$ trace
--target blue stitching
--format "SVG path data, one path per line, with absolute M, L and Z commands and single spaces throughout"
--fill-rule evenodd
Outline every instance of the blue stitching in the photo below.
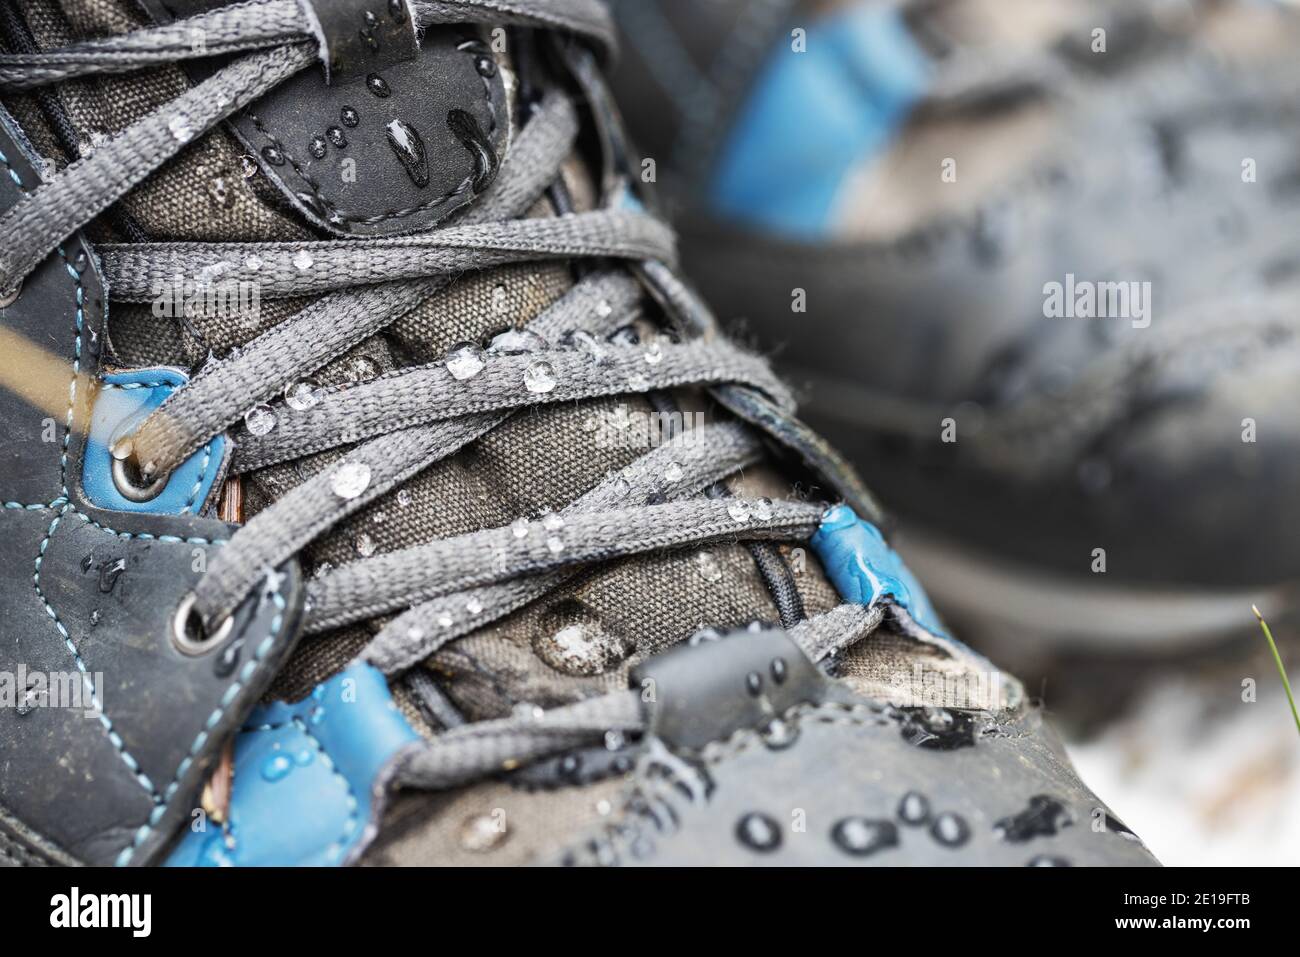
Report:
M 129 864 L 135 852 L 150 835 L 166 812 L 167 803 L 179 788 L 180 781 L 192 765 L 194 758 L 207 742 L 209 733 L 220 721 L 227 707 L 238 695 L 243 686 L 256 673 L 261 662 L 274 646 L 275 640 L 281 629 L 287 604 L 280 590 L 282 583 L 269 596 L 276 606 L 277 612 L 271 622 L 268 636 L 260 643 L 252 658 L 240 671 L 238 680 L 230 685 L 217 708 L 210 714 L 203 729 L 194 740 L 187 755 L 180 763 L 171 782 L 163 793 L 162 803 L 157 804 L 151 813 L 147 823 L 137 830 L 131 845 L 123 849 L 115 861 L 116 867 Z
M 11 178 L 24 193 L 27 192 L 21 179 L 12 167 L 4 153 L 0 150 L 0 165 L 4 165 L 8 171 Z
M 322 762 L 329 771 L 343 782 L 348 794 L 348 817 L 344 824 L 342 835 L 330 845 L 328 852 L 331 859 L 336 858 L 343 854 L 346 848 L 346 843 L 353 837 L 360 823 L 359 804 L 354 787 L 347 777 L 338 768 L 324 744 L 310 729 L 300 716 L 296 715 L 284 722 L 254 726 L 247 726 L 241 729 L 241 733 L 258 733 L 269 732 L 293 725 L 313 743 L 320 755 Z M 235 788 L 232 780 L 231 795 L 233 804 Z
M 194 484 L 184 505 L 178 515 L 190 514 L 203 484 L 207 477 L 212 461 L 212 446 L 210 442 L 203 447 L 204 457 L 201 470 Z M 101 388 L 106 389 L 120 389 L 127 390 L 131 389 L 173 387 L 172 383 L 160 381 L 116 383 L 102 383 Z M 205 539 L 184 540 L 209 544 Z M 128 533 L 118 533 L 111 529 L 104 529 L 119 535 Z M 164 541 L 174 537 L 162 537 Z M 154 536 L 139 536 L 150 538 Z
M 40 582 L 41 566 L 48 545 L 65 514 L 73 508 L 66 504 L 51 523 L 39 547 L 34 563 L 33 583 L 37 595 L 56 627 L 82 676 L 85 687 L 90 696 L 100 722 L 107 734 L 110 741 L 138 782 L 158 802 L 158 792 L 137 761 L 127 750 L 97 696 L 84 661 L 64 624 L 42 590 Z
M 67 499 L 61 495 L 48 503 L 27 504 L 7 501 L 0 504 L 3 508 L 13 510 L 44 510 L 60 508 L 67 503 Z
M 178 543 L 217 546 L 224 545 L 228 540 L 212 540 L 200 537 L 182 537 L 170 535 L 156 535 L 148 533 L 135 533 L 119 531 L 97 522 L 84 513 L 76 510 L 75 506 L 70 506 L 74 515 L 89 524 L 124 540 L 134 539 L 174 544 Z
M 271 634 L 258 648 L 254 657 L 240 672 L 240 680 L 230 686 L 222 699 L 222 706 L 209 717 L 205 730 L 196 737 L 189 754 L 178 767 L 172 782 L 161 798 L 151 781 L 128 751 L 96 695 L 84 662 L 68 631 L 40 587 L 40 569 L 48 544 L 63 517 L 70 512 L 94 526 L 121 538 L 213 545 L 225 543 L 205 539 L 120 532 L 94 521 L 70 504 L 67 477 L 67 465 L 75 408 L 77 382 L 80 372 L 84 323 L 84 288 L 80 275 L 68 261 L 65 250 L 60 245 L 58 252 L 75 285 L 76 315 L 73 373 L 69 388 L 69 402 L 60 462 L 61 495 L 48 505 L 25 505 L 15 502 L 4 502 L 6 509 L 38 509 L 60 507 L 39 546 L 34 565 L 33 583 L 37 595 L 59 633 L 79 670 L 109 741 L 140 784 L 153 798 L 155 805 L 147 824 L 138 830 L 132 844 L 121 852 L 116 861 L 119 866 L 126 864 L 166 811 L 166 804 L 178 788 L 180 780 L 207 739 L 207 733 L 220 719 L 221 715 L 273 645 L 282 625 L 286 603 L 278 589 L 272 596 L 279 611 L 271 623 Z M 211 460 L 211 444 L 205 447 L 205 461 L 200 477 L 182 514 L 192 507 Z M 26 191 L 21 179 L 0 150 L 0 161 L 21 190 Z
M 346 776 L 340 772 L 321 740 L 312 733 L 304 721 L 296 715 L 292 721 L 316 746 L 326 767 L 343 782 L 348 794 L 348 818 L 344 825 L 343 835 L 331 844 L 328 852 L 330 858 L 336 858 L 344 852 L 344 842 L 350 839 L 357 829 L 359 818 L 357 811 L 359 804 L 353 786 Z

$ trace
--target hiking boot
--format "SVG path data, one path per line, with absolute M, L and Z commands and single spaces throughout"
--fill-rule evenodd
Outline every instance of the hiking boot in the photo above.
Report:
M 762 360 L 728 341 L 676 270 L 672 234 L 631 190 L 622 134 L 601 75 L 614 32 L 602 6 L 582 0 L 424 4 L 273 0 L 236 5 L 118 0 L 36 0 L 3 6 L 0 254 L 0 530 L 0 663 L 11 705 L 0 710 L 0 861 L 137 865 L 676 862 L 1152 864 L 1152 857 L 1080 782 L 1017 683 L 953 638 L 880 533 L 877 506 L 838 456 L 795 418 L 790 394 Z
M 1297 430 L 1297 272 L 1292 224 L 1300 210 L 1295 9 L 1255 3 L 912 2 L 907 4 L 626 2 L 614 5 L 627 39 L 613 87 L 629 108 L 630 131 L 681 227 L 683 261 L 721 317 L 741 317 L 806 397 L 806 418 L 851 458 L 906 529 L 902 550 L 930 585 L 938 606 L 977 637 L 1151 652 L 1253 628 L 1252 601 L 1281 614 L 1295 605 L 1300 553 L 1289 531 L 1300 517 L 1300 434 Z

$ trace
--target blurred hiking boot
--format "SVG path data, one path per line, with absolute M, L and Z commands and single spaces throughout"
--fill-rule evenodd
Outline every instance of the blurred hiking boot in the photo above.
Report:
M 1300 519 L 1300 261 L 1293 228 L 1300 211 L 1300 75 L 1293 65 L 1300 29 L 1296 10 L 1263 3 L 1002 1 L 901 2 L 621 2 L 624 54 L 614 81 L 647 177 L 655 179 L 680 231 L 685 267 L 723 317 L 741 319 L 805 395 L 807 418 L 849 455 L 904 526 L 903 552 L 923 574 L 944 613 L 982 635 L 1152 650 L 1253 628 L 1252 600 L 1278 614 L 1295 606 L 1300 550 L 1291 531 Z

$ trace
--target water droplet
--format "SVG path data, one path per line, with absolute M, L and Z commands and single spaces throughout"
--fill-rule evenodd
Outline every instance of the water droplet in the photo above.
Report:
M 359 122 L 359 115 L 357 110 L 350 106 L 344 105 L 340 112 L 340 120 L 347 128 L 355 128 Z
M 798 740 L 799 734 L 797 725 L 779 718 L 774 718 L 761 730 L 761 736 L 765 746 L 772 750 L 783 750 L 791 746 Z
M 262 258 L 256 255 L 249 255 L 245 261 L 245 267 L 252 271 L 258 271 L 264 264 Z
M 930 833 L 936 842 L 949 847 L 958 847 L 966 843 L 970 834 L 969 826 L 961 816 L 950 812 L 944 812 L 935 819 L 930 829 Z
M 524 376 L 524 384 L 528 391 L 535 394 L 545 394 L 553 390 L 557 384 L 552 366 L 544 361 L 538 361 L 529 365 Z
M 168 122 L 168 128 L 171 134 L 178 142 L 185 143 L 192 139 L 194 135 L 193 129 L 190 125 L 186 116 L 174 116 Z
M 499 314 L 505 313 L 508 308 L 508 291 L 505 285 L 501 284 L 494 285 L 492 293 L 492 309 L 494 313 Z
M 670 462 L 666 467 L 663 474 L 663 478 L 666 483 L 675 483 L 681 480 L 683 476 L 683 470 L 680 464 L 676 462 Z
M 282 166 L 286 161 L 284 153 L 277 146 L 268 145 L 262 149 L 261 154 L 266 162 L 274 166 Z
M 561 529 L 565 526 L 565 520 L 557 513 L 547 513 L 542 521 L 543 527 L 549 531 L 557 531 Z
M 905 824 L 913 826 L 924 825 L 930 818 L 930 807 L 928 799 L 918 791 L 909 791 L 901 799 L 897 811 L 899 819 Z
M 339 497 L 345 499 L 353 499 L 362 494 L 369 485 L 371 478 L 371 468 L 365 463 L 346 462 L 337 468 L 331 478 L 331 490 Z
M 445 629 L 451 628 L 454 623 L 454 619 L 449 615 L 444 613 L 438 617 L 437 622 L 440 628 Z
M 495 336 L 489 344 L 488 351 L 495 354 L 510 355 L 526 354 L 538 351 L 547 347 L 547 343 L 545 339 L 536 333 L 529 330 L 522 330 L 510 329 Z
M 223 177 L 215 177 L 208 182 L 206 187 L 209 197 L 214 204 L 220 208 L 228 209 L 233 206 L 233 198 L 230 194 L 226 181 Z
M 497 72 L 497 68 L 496 64 L 490 57 L 484 56 L 476 57 L 475 64 L 475 68 L 480 75 L 486 78 L 491 78 L 495 76 Z
M 485 366 L 482 350 L 476 344 L 465 342 L 453 346 L 446 355 L 446 368 L 453 378 L 462 381 L 469 379 L 478 374 Z
M 904 719 L 900 726 L 900 733 L 905 740 L 916 746 L 932 750 L 952 750 L 974 746 L 974 720 L 969 714 L 952 712 L 941 708 L 903 709 Z
M 304 380 L 290 386 L 285 393 L 286 404 L 291 408 L 297 411 L 305 411 L 313 407 L 317 402 L 314 386 L 311 382 Z
M 598 430 L 600 426 L 599 419 L 594 415 L 589 415 L 583 419 L 581 427 L 584 432 L 593 432 Z
M 1063 803 L 1049 795 L 1039 794 L 1031 797 L 1026 808 L 1016 814 L 1001 818 L 994 823 L 993 830 L 1002 840 L 1015 843 L 1025 842 L 1039 836 L 1055 836 L 1060 828 L 1072 825 L 1073 819 Z
M 404 488 L 397 493 L 396 499 L 398 504 L 403 507 L 406 507 L 410 505 L 412 501 L 412 497 L 410 491 Z
M 386 125 L 386 136 L 390 147 L 410 179 L 419 188 L 425 188 L 430 180 L 430 169 L 425 144 L 417 131 L 403 120 L 393 119 Z
M 126 569 L 126 562 L 124 558 L 111 562 L 106 562 L 101 566 L 98 584 L 99 591 L 106 594 L 112 592 L 117 582 Z
M 377 74 L 372 73 L 366 78 L 367 88 L 371 94 L 379 98 L 388 98 L 391 94 L 391 89 L 386 81 Z
M 227 644 L 213 661 L 213 670 L 215 675 L 220 678 L 226 677 L 233 673 L 241 658 L 245 640 L 241 637 Z
M 775 851 L 781 844 L 782 836 L 779 824 L 771 817 L 760 812 L 750 812 L 743 815 L 737 823 L 735 831 L 737 839 L 742 843 L 753 850 L 764 853 Z
M 695 561 L 699 571 L 706 581 L 713 583 L 720 581 L 723 577 L 723 570 L 712 552 L 706 550 L 697 553 Z
M 613 494 L 620 498 L 625 497 L 631 492 L 631 485 L 626 479 L 620 476 L 614 480 L 612 488 Z
M 246 413 L 244 420 L 247 431 L 253 436 L 263 436 L 270 433 L 276 426 L 277 420 L 273 411 L 267 405 L 258 405 Z
M 246 154 L 242 154 L 240 158 L 241 170 L 243 176 L 246 180 L 254 177 L 258 171 L 258 166 L 254 158 Z
M 473 156 L 475 171 L 471 184 L 474 194 L 482 193 L 494 179 L 500 167 L 500 160 L 491 142 L 483 131 L 476 117 L 462 109 L 452 109 L 447 113 L 446 124 L 447 128 Z
M 362 557 L 369 557 L 375 554 L 377 546 L 372 537 L 365 533 L 358 534 L 354 541 L 354 546 L 357 553 Z
M 365 382 L 375 378 L 379 373 L 379 364 L 373 359 L 365 355 L 354 357 L 350 364 L 351 377 L 356 383 Z
M 601 300 L 595 307 L 596 315 L 603 319 L 607 318 L 614 312 L 609 302 L 605 300 Z
M 609 751 L 617 751 L 625 747 L 626 741 L 624 734 L 618 730 L 610 730 L 605 732 L 604 737 L 604 747 Z
M 745 684 L 747 693 L 754 697 L 761 695 L 763 690 L 763 680 L 761 675 L 756 672 L 750 671 L 745 678 Z
M 605 347 L 597 338 L 582 330 L 575 330 L 568 335 L 566 344 L 587 356 L 593 363 L 604 364 L 607 358 Z
M 750 514 L 749 506 L 744 501 L 736 500 L 729 504 L 727 510 L 730 517 L 735 521 L 739 523 L 749 522 Z
M 311 141 L 309 145 L 309 151 L 313 157 L 320 159 L 325 157 L 328 147 L 324 137 L 316 136 Z
M 471 598 L 466 604 L 466 611 L 471 616 L 476 616 L 482 613 L 484 609 L 482 602 L 475 598 Z
M 267 782 L 275 782 L 283 779 L 289 774 L 293 767 L 293 761 L 286 755 L 277 753 L 270 756 L 266 759 L 261 768 L 261 775 Z
M 518 539 L 524 539 L 529 533 L 529 524 L 526 518 L 521 517 L 512 522 L 511 529 L 514 537 Z
M 547 538 L 546 543 L 548 550 L 555 555 L 559 555 L 565 549 L 565 544 L 558 536 L 552 536 Z
M 780 685 L 784 684 L 788 676 L 788 666 L 784 658 L 778 657 L 772 660 L 769 667 L 770 673 L 775 684 Z
M 466 850 L 477 853 L 486 852 L 501 844 L 508 834 L 504 817 L 495 817 L 489 814 L 482 814 L 466 819 L 460 830 L 460 844 Z
M 305 271 L 311 268 L 314 264 L 314 260 L 310 253 L 305 250 L 299 250 L 295 255 L 293 259 L 293 264 L 299 271 Z
M 653 340 L 647 347 L 644 353 L 644 358 L 646 363 L 653 366 L 662 362 L 663 356 L 662 348 L 658 340 Z
M 335 147 L 340 148 L 346 147 L 348 142 L 344 132 L 339 126 L 330 126 L 326 132 L 326 137 Z
M 864 857 L 898 845 L 899 841 L 897 828 L 893 823 L 887 820 L 854 816 L 844 818 L 836 822 L 831 831 L 832 840 L 839 849 L 854 857 Z

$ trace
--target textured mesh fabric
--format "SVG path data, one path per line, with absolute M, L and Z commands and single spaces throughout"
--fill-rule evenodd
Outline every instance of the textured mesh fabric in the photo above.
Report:
M 619 562 L 581 573 L 569 584 L 494 626 L 452 644 L 429 663 L 451 697 L 470 719 L 500 715 L 522 701 L 546 706 L 625 683 L 627 665 L 705 625 L 724 627 L 778 618 L 777 610 L 747 550 L 733 546 Z M 588 423 L 623 406 L 632 422 L 650 411 L 646 400 L 630 396 L 522 412 L 457 455 L 437 464 L 329 532 L 302 555 L 306 572 L 441 537 L 507 523 L 520 516 L 560 507 L 639 455 L 638 448 L 600 448 Z M 217 129 L 136 190 L 98 229 L 119 237 L 122 211 L 154 240 L 282 240 L 306 237 L 309 230 L 281 205 L 231 135 Z M 560 265 L 508 267 L 465 276 L 375 337 L 333 362 L 314 376 L 319 385 L 363 380 L 403 366 L 439 358 L 453 342 L 481 339 L 529 320 L 571 286 L 569 268 Z M 302 307 L 302 302 L 265 302 L 257 319 L 192 317 L 186 322 L 155 318 L 147 307 L 114 305 L 109 330 L 111 356 L 124 367 L 167 363 L 194 368 L 211 352 L 222 356 Z M 58 92 L 83 143 L 113 132 L 183 89 L 186 81 L 178 69 L 64 84 Z M 42 48 L 121 31 L 137 21 L 129 0 L 33 0 L 27 20 Z M 294 698 L 347 663 L 382 621 L 305 639 L 271 693 Z M 347 452 L 339 449 L 264 470 L 244 479 L 246 516 L 254 513 Z M 830 589 L 810 556 L 800 576 L 809 610 L 825 606 Z M 592 192 L 576 161 L 566 171 L 576 203 Z M 552 215 L 544 203 L 533 215 Z

